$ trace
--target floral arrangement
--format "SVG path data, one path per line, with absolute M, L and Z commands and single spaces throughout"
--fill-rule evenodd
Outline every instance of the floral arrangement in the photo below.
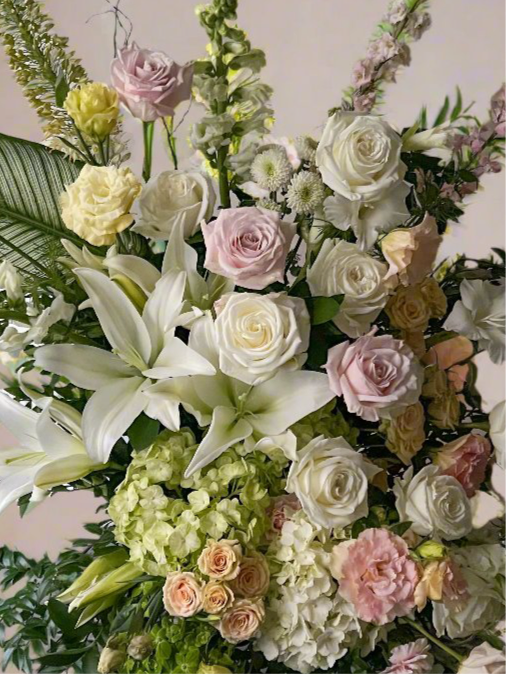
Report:
M 29 559 L 17 551 L 0 548 L 1 587 L 24 583 L 0 605 L 4 659 L 24 671 L 192 673 L 319 671 L 396 674 L 504 672 L 504 655 L 496 625 L 504 614 L 503 505 L 490 483 L 492 465 L 504 466 L 504 403 L 486 415 L 476 390 L 474 356 L 485 350 L 496 364 L 505 358 L 504 251 L 496 248 L 488 259 L 457 258 L 440 261 L 437 253 L 449 221 L 457 222 L 483 174 L 501 171 L 505 131 L 505 86 L 492 97 L 486 122 L 473 117 L 458 91 L 454 105 L 447 99 L 432 125 L 425 110 L 414 123 L 399 131 L 376 111 L 386 88 L 410 62 L 410 45 L 431 26 L 426 0 L 392 0 L 339 106 L 331 110 L 320 137 L 273 138 L 271 90 L 260 78 L 265 56 L 236 24 L 237 0 L 213 0 L 196 11 L 209 39 L 207 57 L 181 66 L 164 53 L 137 46 L 123 14 L 115 4 L 116 37 L 125 31 L 125 43 L 116 45 L 109 84 L 93 82 L 36 0 L 0 0 L 0 31 L 14 74 L 45 124 L 43 145 L 0 134 L 0 348 L 10 369 L 0 399 L 0 421 L 18 440 L 17 447 L 0 450 L 0 509 L 17 500 L 23 514 L 54 492 L 90 489 L 105 506 L 105 521 L 85 527 L 92 537 L 77 540 L 54 561 Z M 176 135 L 190 98 L 205 110 L 189 136 L 196 155 L 190 166 L 180 167 Z M 130 169 L 119 109 L 139 120 L 144 140 L 144 166 Z M 167 168 L 152 176 L 152 154 L 158 128 L 168 149 Z

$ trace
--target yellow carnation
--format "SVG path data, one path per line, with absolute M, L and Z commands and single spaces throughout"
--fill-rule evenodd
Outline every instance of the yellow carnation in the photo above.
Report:
M 119 100 L 117 92 L 104 84 L 96 82 L 92 82 L 69 92 L 65 100 L 64 107 L 80 131 L 102 140 L 109 135 L 116 126 L 119 114 Z
M 85 165 L 75 182 L 68 186 L 61 196 L 62 218 L 67 227 L 92 245 L 110 245 L 114 243 L 116 235 L 131 225 L 134 219 L 130 212 L 133 203 L 141 191 L 141 185 L 129 168 L 99 167 Z

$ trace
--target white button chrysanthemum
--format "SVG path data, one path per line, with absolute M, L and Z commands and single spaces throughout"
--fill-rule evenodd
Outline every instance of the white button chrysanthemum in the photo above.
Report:
M 325 195 L 325 189 L 319 175 L 307 171 L 303 171 L 293 177 L 287 192 L 287 202 L 289 207 L 297 213 L 306 214 L 314 212 L 323 202 Z
M 292 173 L 292 168 L 285 151 L 281 148 L 267 150 L 257 155 L 253 161 L 251 168 L 252 177 L 255 183 L 261 188 L 271 191 L 275 191 L 287 186 L 290 180 Z

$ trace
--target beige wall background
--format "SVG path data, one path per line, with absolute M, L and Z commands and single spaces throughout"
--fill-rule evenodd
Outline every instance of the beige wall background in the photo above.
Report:
M 240 0 L 239 23 L 248 31 L 252 44 L 266 50 L 269 63 L 262 77 L 275 88 L 276 134 L 294 136 L 305 132 L 318 135 L 328 109 L 339 103 L 341 90 L 348 85 L 353 63 L 364 54 L 368 38 L 387 5 L 387 0 Z M 424 104 L 434 116 L 446 96 L 459 84 L 466 104 L 475 101 L 474 111 L 479 116 L 485 116 L 489 99 L 504 79 L 505 8 L 503 0 L 438 0 L 432 7 L 433 26 L 421 41 L 412 46 L 412 64 L 389 89 L 382 111 L 398 127 L 411 125 Z M 23 520 L 19 519 L 16 506 L 12 506 L 0 516 L 0 541 L 35 556 L 47 551 L 53 556 L 72 538 L 80 535 L 82 523 L 100 518 L 94 512 L 98 504 L 87 492 L 60 494 L 47 500 Z M 134 39 L 142 46 L 164 50 L 180 63 L 204 55 L 206 38 L 194 14 L 195 0 L 124 0 L 121 6 L 134 23 Z M 104 0 L 46 0 L 46 9 L 54 18 L 56 30 L 70 38 L 70 44 L 81 58 L 92 79 L 107 82 L 112 51 L 113 18 L 102 13 L 110 7 Z M 482 191 L 470 200 L 462 222 L 453 226 L 444 243 L 443 255 L 460 251 L 479 256 L 486 256 L 491 246 L 505 246 L 504 174 L 485 177 Z M 28 106 L 12 77 L 2 52 L 0 58 L 1 132 L 41 141 L 36 115 Z M 504 398 L 504 371 L 482 355 L 478 360 L 480 367 L 479 386 L 487 408 Z M 141 128 L 134 120 L 126 118 L 125 127 L 132 140 L 132 168 L 141 173 Z M 155 156 L 155 170 L 169 166 L 161 142 Z M 5 432 L 0 432 L 0 445 L 6 446 L 11 441 Z M 198 117 L 198 106 L 193 106 L 186 122 Z M 185 147 L 186 125 L 180 132 L 180 146 Z

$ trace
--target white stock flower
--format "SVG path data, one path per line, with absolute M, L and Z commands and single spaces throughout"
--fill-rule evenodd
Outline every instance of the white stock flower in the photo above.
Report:
M 455 540 L 461 538 L 470 533 L 472 526 L 472 514 L 470 502 L 459 482 L 453 477 L 441 474 L 439 467 L 430 465 L 423 468 L 414 477 L 412 466 L 405 472 L 403 478 L 397 478 L 393 488 L 396 498 L 396 507 L 400 517 L 400 521 L 412 521 L 412 529 L 415 533 L 425 536 L 439 536 L 446 540 Z
M 81 430 L 81 414 L 63 402 L 41 397 L 35 402 L 43 409 L 40 414 L 10 398 L 4 392 L 0 396 L 0 422 L 19 440 L 19 445 L 0 449 L 0 512 L 11 503 L 26 494 L 32 494 L 31 502 L 36 503 L 43 499 L 47 490 L 52 487 L 74 481 L 101 467 L 86 452 Z
M 253 293 L 232 293 L 222 297 L 215 305 L 217 316 L 215 323 L 220 367 L 222 372 L 243 382 L 255 385 L 268 379 L 281 369 L 295 370 L 301 367 L 306 358 L 305 353 L 309 345 L 310 320 L 304 300 L 294 297 L 290 297 L 285 293 L 271 293 L 267 295 L 260 295 Z
M 489 414 L 489 425 L 490 423 L 489 435 L 495 450 L 495 458 L 498 464 L 502 469 L 506 468 L 505 460 L 506 444 L 505 434 L 506 426 L 506 401 L 502 401 L 495 406 Z
M 151 179 L 143 189 L 138 202 L 140 213 L 140 218 L 133 229 L 140 234 L 156 240 L 168 240 L 176 222 L 181 223 L 184 234 L 184 238 L 188 238 L 197 232 L 202 220 L 208 220 L 212 215 L 216 198 L 213 186 L 209 178 L 197 171 L 188 171 L 168 170 Z
M 458 670 L 458 674 L 503 674 L 506 670 L 506 660 L 504 651 L 494 648 L 488 642 L 485 642 L 475 647 L 461 664 Z
M 227 376 L 219 370 L 219 353 L 217 347 L 216 327 L 210 314 L 206 314 L 193 323 L 189 343 L 190 348 L 214 365 L 217 371 L 214 377 L 183 377 L 178 380 L 157 382 L 147 392 L 155 406 L 158 400 L 162 406 L 169 400 L 182 403 L 183 407 L 197 418 L 199 425 L 210 427 L 186 470 L 185 476 L 188 477 L 217 458 L 231 446 L 253 436 L 256 440 L 280 435 L 302 418 L 322 407 L 334 397 L 328 386 L 327 376 L 320 373 L 305 371 L 280 371 L 272 378 L 254 387 Z
M 76 273 L 90 299 L 95 312 L 113 352 L 89 346 L 69 344 L 43 346 L 36 351 L 35 360 L 38 367 L 67 378 L 74 386 L 95 392 L 87 402 L 83 415 L 83 436 L 90 455 L 94 460 L 106 462 L 114 445 L 142 412 L 158 420 L 171 430 L 179 429 L 179 401 L 172 398 L 151 399 L 148 395 L 149 388 L 154 382 L 191 375 L 211 375 L 216 371 L 208 361 L 175 336 L 176 326 L 187 324 L 188 316 L 181 315 L 186 278 L 183 272 L 170 272 L 161 277 L 146 303 L 141 315 L 120 288 L 103 273 L 92 269 L 79 269 Z
M 7 297 L 10 301 L 15 302 L 22 300 L 24 296 L 22 289 L 22 277 L 12 263 L 9 260 L 5 259 L 0 263 L 0 286 L 5 292 Z
M 307 273 L 307 279 L 312 295 L 328 297 L 344 294 L 344 299 L 334 320 L 337 327 L 348 336 L 355 338 L 366 333 L 388 301 L 389 290 L 384 278 L 388 270 L 386 265 L 361 251 L 357 245 L 334 239 L 326 239 L 323 244 L 315 261 Z
M 505 333 L 505 286 L 503 280 L 500 284 L 495 285 L 488 281 L 476 280 L 463 280 L 460 286 L 460 292 L 461 300 L 457 301 L 443 326 L 445 330 L 456 332 L 478 342 L 480 348 L 487 350 L 493 362 L 499 364 L 504 361 L 506 340 Z
M 409 184 L 401 181 L 384 193 L 379 201 L 365 202 L 360 199 L 351 200 L 344 196 L 336 194 L 325 199 L 323 208 L 325 219 L 338 229 L 345 231 L 351 228 L 357 237 L 357 245 L 363 250 L 369 250 L 375 243 L 380 233 L 385 233 L 402 224 L 408 219 L 410 214 L 406 204 L 406 199 L 411 190 Z
M 402 142 L 400 137 L 391 126 L 380 117 L 353 112 L 339 112 L 330 117 L 325 128 L 316 153 L 316 162 L 325 183 L 338 194 L 352 201 L 357 200 L 368 202 L 381 200 L 386 192 L 403 180 L 406 168 L 401 159 Z
M 304 449 L 298 452 L 297 461 L 292 464 L 287 480 L 287 491 L 296 495 L 311 523 L 328 529 L 345 527 L 368 514 L 368 481 L 382 470 L 366 460 L 364 456 L 352 448 L 343 438 L 327 439 L 321 436 L 311 441 Z

